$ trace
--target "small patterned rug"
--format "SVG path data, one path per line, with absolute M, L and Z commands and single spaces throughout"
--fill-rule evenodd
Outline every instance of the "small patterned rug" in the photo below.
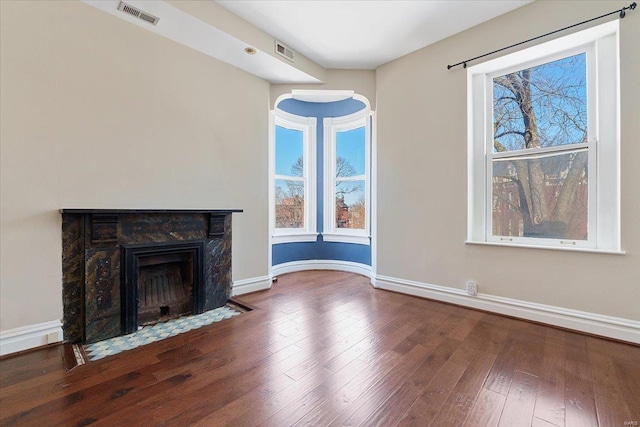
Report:
M 240 311 L 227 306 L 225 306 L 197 315 L 193 315 L 170 320 L 162 323 L 158 323 L 154 325 L 146 326 L 131 334 L 116 337 L 83 346 L 89 361 L 93 361 L 147 344 L 186 332 L 203 326 L 239 315 Z

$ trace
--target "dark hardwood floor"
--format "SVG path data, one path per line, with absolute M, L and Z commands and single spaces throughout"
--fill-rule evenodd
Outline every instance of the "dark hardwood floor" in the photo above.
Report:
M 64 372 L 61 345 L 0 360 L 0 425 L 35 426 L 187 426 L 290 426 L 362 425 L 369 426 L 625 426 L 640 422 L 640 348 L 432 301 L 373 289 L 365 278 L 348 273 L 316 271 L 283 275 L 271 290 L 243 296 L 239 299 L 257 308 L 240 316 Z

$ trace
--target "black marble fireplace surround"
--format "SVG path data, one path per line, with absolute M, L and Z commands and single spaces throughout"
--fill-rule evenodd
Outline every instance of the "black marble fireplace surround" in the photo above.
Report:
M 76 343 L 91 343 L 135 331 L 138 326 L 138 282 L 139 266 L 151 263 L 152 257 L 165 257 L 187 273 L 188 308 L 195 314 L 223 306 L 231 295 L 231 214 L 243 210 L 120 210 L 98 209 L 61 209 L 62 218 L 63 328 L 65 340 Z

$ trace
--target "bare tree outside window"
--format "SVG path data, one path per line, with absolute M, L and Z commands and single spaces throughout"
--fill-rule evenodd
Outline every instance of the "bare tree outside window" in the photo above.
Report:
M 340 178 L 351 177 L 357 174 L 355 169 L 344 157 L 336 157 L 336 190 L 335 194 L 336 218 L 336 228 L 352 228 L 365 229 L 365 215 L 364 182 L 360 181 L 340 180 Z M 300 228 L 304 226 L 304 186 L 302 181 L 276 180 L 276 224 L 278 228 Z M 304 169 L 303 157 L 299 157 L 291 168 L 290 175 L 294 177 L 302 177 Z
M 276 228 L 304 228 L 304 181 L 300 180 L 276 180 L 276 189 L 275 193 L 276 207 Z M 291 176 L 303 178 L 303 159 L 301 156 L 294 164 L 291 169 Z
M 304 184 L 302 181 L 282 180 L 276 180 L 275 197 L 276 221 L 276 228 L 304 228 Z
M 586 240 L 588 235 L 588 174 L 587 165 L 589 153 L 584 146 L 572 147 L 587 142 L 587 96 L 586 55 L 584 53 L 493 78 L 493 123 L 494 129 L 493 152 L 498 153 L 492 160 L 493 177 L 492 182 L 492 223 L 494 236 L 510 236 Z M 551 147 L 555 149 L 539 150 Z
M 339 178 L 347 178 L 359 175 L 353 165 L 345 158 L 338 156 L 336 159 L 336 187 L 335 192 L 336 228 L 342 228 L 365 229 L 365 202 L 364 191 L 365 185 L 364 180 L 342 180 Z

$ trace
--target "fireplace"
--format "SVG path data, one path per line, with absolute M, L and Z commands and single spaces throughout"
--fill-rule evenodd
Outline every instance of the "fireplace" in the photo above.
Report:
M 133 332 L 140 326 L 158 322 L 184 315 L 197 314 L 225 305 L 231 294 L 231 214 L 242 210 L 94 210 L 62 209 L 63 252 L 62 257 L 63 285 L 63 328 L 65 341 L 91 343 Z
M 152 324 L 189 314 L 199 314 L 203 312 L 205 299 L 203 273 L 205 242 L 201 240 L 167 244 L 163 243 L 148 245 L 123 245 L 122 250 L 123 268 L 121 282 L 122 314 L 122 329 L 125 334 L 133 332 L 140 326 Z

